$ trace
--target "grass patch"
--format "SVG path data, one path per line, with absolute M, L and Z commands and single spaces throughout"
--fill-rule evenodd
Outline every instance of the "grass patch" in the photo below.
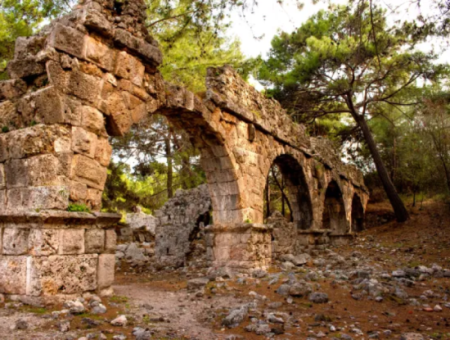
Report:
M 109 301 L 113 303 L 118 303 L 123 304 L 128 302 L 128 298 L 124 296 L 113 296 L 109 298 Z
M 27 312 L 35 314 L 41 315 L 49 313 L 49 312 L 46 308 L 38 307 L 33 307 L 29 306 L 31 307 L 26 307 L 24 308 L 24 312 Z
M 69 204 L 67 211 L 72 212 L 91 212 L 89 208 L 86 205 L 82 204 Z

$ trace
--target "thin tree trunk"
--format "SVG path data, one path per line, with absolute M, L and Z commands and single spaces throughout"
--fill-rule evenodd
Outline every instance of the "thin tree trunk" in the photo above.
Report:
M 171 138 L 171 131 L 169 130 L 168 134 L 165 139 L 165 151 L 167 159 L 167 191 L 168 197 L 169 199 L 173 197 L 173 161 L 172 157 Z
M 392 182 L 395 182 L 396 172 L 397 163 L 396 158 L 396 138 L 394 135 L 393 148 L 393 154 L 392 165 L 391 178 Z
M 378 174 L 391 204 L 394 210 L 395 215 L 398 222 L 403 222 L 409 219 L 409 214 L 396 190 L 395 186 L 394 186 L 383 162 L 371 132 L 364 117 L 358 114 L 353 110 L 351 110 L 353 117 L 362 130 L 373 159 L 377 169 Z
M 292 216 L 292 209 L 289 200 L 285 194 L 282 188 L 282 187 L 279 182 L 273 169 L 272 167 L 272 174 L 274 178 L 276 183 L 280 190 L 282 195 L 286 201 L 286 202 L 291 213 Z
M 282 214 L 284 218 L 286 214 L 285 209 L 285 198 L 283 194 L 282 196 Z M 282 185 L 281 189 L 282 193 L 284 192 L 285 182 L 283 177 L 282 180 L 281 186 Z

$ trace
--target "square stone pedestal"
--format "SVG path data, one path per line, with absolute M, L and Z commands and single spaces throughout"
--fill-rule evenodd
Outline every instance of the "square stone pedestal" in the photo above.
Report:
M 112 286 L 114 278 L 116 236 L 114 228 L 121 216 L 117 214 L 66 212 L 58 211 L 42 211 L 44 212 L 13 215 L 0 215 L 0 294 L 13 295 L 23 298 L 50 301 L 68 298 L 87 292 L 94 292 L 103 295 L 112 293 Z
M 212 267 L 219 268 L 224 267 L 229 268 L 235 271 L 250 271 L 256 269 L 268 269 L 271 263 L 271 228 L 265 225 L 259 224 L 241 224 L 232 226 L 221 226 L 217 225 L 205 227 L 208 260 L 210 261 Z

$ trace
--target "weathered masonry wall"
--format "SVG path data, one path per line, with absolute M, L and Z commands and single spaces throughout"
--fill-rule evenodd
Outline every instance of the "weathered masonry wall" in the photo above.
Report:
M 157 69 L 163 59 L 158 44 L 149 36 L 145 26 L 145 5 L 143 0 L 116 1 L 112 0 L 82 0 L 71 13 L 45 27 L 37 36 L 17 39 L 14 60 L 7 65 L 11 80 L 0 82 L 0 175 L 0 214 L 10 218 L 49 211 L 65 211 L 71 203 L 86 204 L 94 211 L 99 211 L 112 150 L 107 137 L 123 135 L 146 115 L 158 113 L 166 116 L 174 125 L 186 130 L 200 150 L 212 203 L 214 226 L 210 232 L 221 234 L 253 226 L 249 233 L 260 233 L 263 220 L 263 195 L 265 180 L 272 163 L 278 164 L 286 176 L 294 214 L 294 222 L 299 232 L 323 233 L 323 219 L 331 218 L 329 225 L 335 238 L 352 232 L 352 215 L 360 228 L 361 214 L 352 214 L 353 202 L 359 202 L 364 213 L 368 198 L 361 174 L 354 167 L 343 165 L 329 141 L 307 137 L 303 126 L 294 124 L 277 101 L 266 98 L 246 83 L 229 67 L 210 69 L 206 80 L 207 90 L 205 98 L 201 98 L 183 88 L 166 83 Z M 230 249 L 232 236 L 214 237 L 213 248 Z M 221 264 L 246 262 L 221 260 L 228 258 L 217 253 L 213 260 Z M 254 266 L 264 266 L 264 255 L 253 262 Z M 6 267 L 7 258 L 1 255 L 0 266 Z
M 207 185 L 202 185 L 194 189 L 187 191 L 181 190 L 177 190 L 174 197 L 171 199 L 159 210 L 155 214 L 158 219 L 156 225 L 155 246 L 155 253 L 157 260 L 161 266 L 176 267 L 183 266 L 186 262 L 187 256 L 191 251 L 194 239 L 210 222 L 209 218 L 211 207 L 211 200 L 209 194 Z
M 73 213 L 53 211 L 42 213 L 31 213 L 24 215 L 18 215 L 0 216 L 0 292 L 12 295 L 33 297 L 48 296 L 69 296 L 88 291 L 96 292 L 102 295 L 107 295 L 113 292 L 111 288 L 114 278 L 116 235 L 112 226 L 120 220 L 120 216 L 113 214 L 103 214 Z

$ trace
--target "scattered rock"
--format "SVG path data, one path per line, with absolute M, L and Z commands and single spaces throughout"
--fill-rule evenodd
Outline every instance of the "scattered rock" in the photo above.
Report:
M 63 320 L 65 321 L 61 321 L 58 326 L 59 331 L 65 333 L 69 331 L 70 329 L 70 321 L 68 320 Z
M 305 282 L 300 282 L 292 285 L 289 289 L 289 295 L 296 297 L 301 297 L 309 295 L 312 291 L 312 286 L 309 284 Z
M 327 303 L 329 300 L 327 293 L 315 292 L 309 295 L 309 300 L 314 303 L 318 304 Z
M 111 324 L 114 326 L 125 327 L 127 323 L 127 319 L 125 315 L 121 315 L 111 321 Z
M 102 304 L 98 304 L 97 306 L 93 307 L 91 311 L 93 315 L 94 314 L 103 314 L 107 312 L 107 308 Z
M 73 300 L 75 301 L 69 301 L 64 304 L 64 307 L 68 309 L 71 314 L 80 314 L 84 313 L 86 309 L 81 301 L 77 300 Z
M 21 330 L 25 330 L 28 329 L 28 322 L 26 320 L 22 319 L 18 319 L 15 324 L 15 329 Z
M 245 305 L 238 308 L 232 310 L 227 317 L 225 317 L 222 321 L 222 325 L 231 328 L 237 327 L 244 319 L 246 316 L 248 312 L 248 307 L 249 306 Z
M 189 291 L 193 291 L 197 290 L 202 289 L 209 283 L 209 278 L 205 277 L 204 278 L 200 278 L 192 279 L 187 282 L 187 290 Z
M 424 340 L 424 338 L 421 334 L 417 333 L 405 333 L 401 335 L 400 340 Z

